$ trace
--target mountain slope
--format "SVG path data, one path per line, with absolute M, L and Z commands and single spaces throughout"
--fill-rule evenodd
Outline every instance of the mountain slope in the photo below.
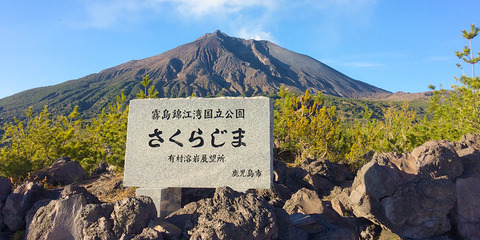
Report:
M 140 80 L 148 74 L 162 97 L 185 97 L 194 94 L 198 96 L 212 96 L 220 93 L 224 95 L 237 96 L 241 95 L 248 96 L 273 93 L 283 86 L 293 91 L 323 92 L 330 95 L 352 98 L 368 97 L 374 95 L 388 92 L 368 84 L 353 79 L 310 57 L 287 50 L 267 41 L 248 40 L 230 37 L 219 31 L 204 35 L 191 43 L 185 44 L 159 55 L 140 60 L 134 60 L 76 80 L 69 81 L 53 86 L 31 89 L 0 100 L 0 123 L 10 119 L 14 116 L 22 115 L 24 110 L 32 105 L 37 113 L 45 105 L 49 105 L 49 111 L 64 114 L 73 109 L 73 106 L 78 105 L 83 114 L 89 116 L 93 113 L 97 113 L 123 89 L 129 100 L 140 91 Z

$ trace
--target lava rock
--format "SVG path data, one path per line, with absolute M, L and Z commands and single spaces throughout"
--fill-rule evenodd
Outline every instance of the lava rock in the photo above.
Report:
M 30 180 L 35 181 L 43 181 L 45 178 L 49 184 L 55 185 L 66 185 L 78 182 L 85 178 L 85 172 L 79 163 L 75 161 L 71 161 L 70 157 L 63 156 L 55 161 L 51 166 L 43 170 L 38 171 L 30 176 Z
M 221 188 L 217 188 L 213 198 L 208 198 L 200 201 L 195 204 L 190 204 L 185 207 L 195 208 L 194 212 L 186 222 L 184 235 L 192 239 L 276 239 L 278 236 L 278 226 L 276 220 L 275 209 L 262 198 L 252 194 L 239 193 L 226 186 Z
M 26 182 L 15 189 L 7 198 L 3 210 L 4 222 L 8 227 L 11 231 L 15 231 L 19 230 L 25 226 L 25 216 L 28 210 L 38 201 L 46 197 L 46 191 L 42 184 L 31 182 Z
M 148 226 L 150 220 L 156 218 L 157 212 L 154 204 L 151 198 L 144 196 L 138 196 L 136 197 L 128 197 L 122 200 L 115 203 L 111 217 L 114 223 L 113 230 L 116 236 L 120 236 L 123 234 L 140 234 L 144 228 Z
M 53 200 L 49 204 L 38 209 L 33 218 L 28 229 L 27 240 L 62 239 L 83 239 L 83 223 L 80 217 L 80 212 L 87 202 L 85 196 L 78 194 L 67 199 Z

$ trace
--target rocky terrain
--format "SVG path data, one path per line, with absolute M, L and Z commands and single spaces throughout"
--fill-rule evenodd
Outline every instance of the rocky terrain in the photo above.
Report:
M 364 166 L 354 175 L 343 165 L 320 159 L 306 159 L 303 165 L 294 168 L 278 161 L 274 162 L 274 184 L 272 189 L 238 192 L 226 187 L 215 189 L 182 189 L 182 208 L 162 220 L 156 218 L 156 210 L 150 197 L 134 196 L 134 189 L 122 187 L 122 176 L 104 164 L 99 164 L 94 176 L 87 178 L 79 165 L 66 157 L 58 159 L 51 167 L 31 175 L 23 184 L 14 187 L 8 179 L 0 178 L 0 238 L 55 239 L 291 239 L 480 239 L 480 135 L 466 135 L 459 142 L 439 141 L 430 141 L 408 153 L 401 154 L 391 153 L 375 154 L 370 162 Z
M 424 101 L 428 102 L 433 95 L 433 91 L 422 92 L 414 93 L 410 93 L 404 92 L 398 91 L 400 92 L 390 93 L 380 93 L 363 99 L 377 100 L 386 101 L 394 101 L 398 102 L 407 101 Z

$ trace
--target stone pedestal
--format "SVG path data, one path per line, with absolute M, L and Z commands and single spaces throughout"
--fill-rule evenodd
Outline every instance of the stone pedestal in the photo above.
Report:
M 181 208 L 181 188 L 139 188 L 135 190 L 137 196 L 147 196 L 152 198 L 157 210 L 157 216 L 162 219 L 166 217 L 171 213 Z

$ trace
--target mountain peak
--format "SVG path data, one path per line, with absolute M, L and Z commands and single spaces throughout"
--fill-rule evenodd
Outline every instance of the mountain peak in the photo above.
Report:
M 228 35 L 224 33 L 219 30 L 214 31 L 216 32 L 211 33 L 207 33 L 203 35 L 195 41 L 207 39 L 210 38 L 218 38 L 222 39 L 229 38 L 229 36 Z

